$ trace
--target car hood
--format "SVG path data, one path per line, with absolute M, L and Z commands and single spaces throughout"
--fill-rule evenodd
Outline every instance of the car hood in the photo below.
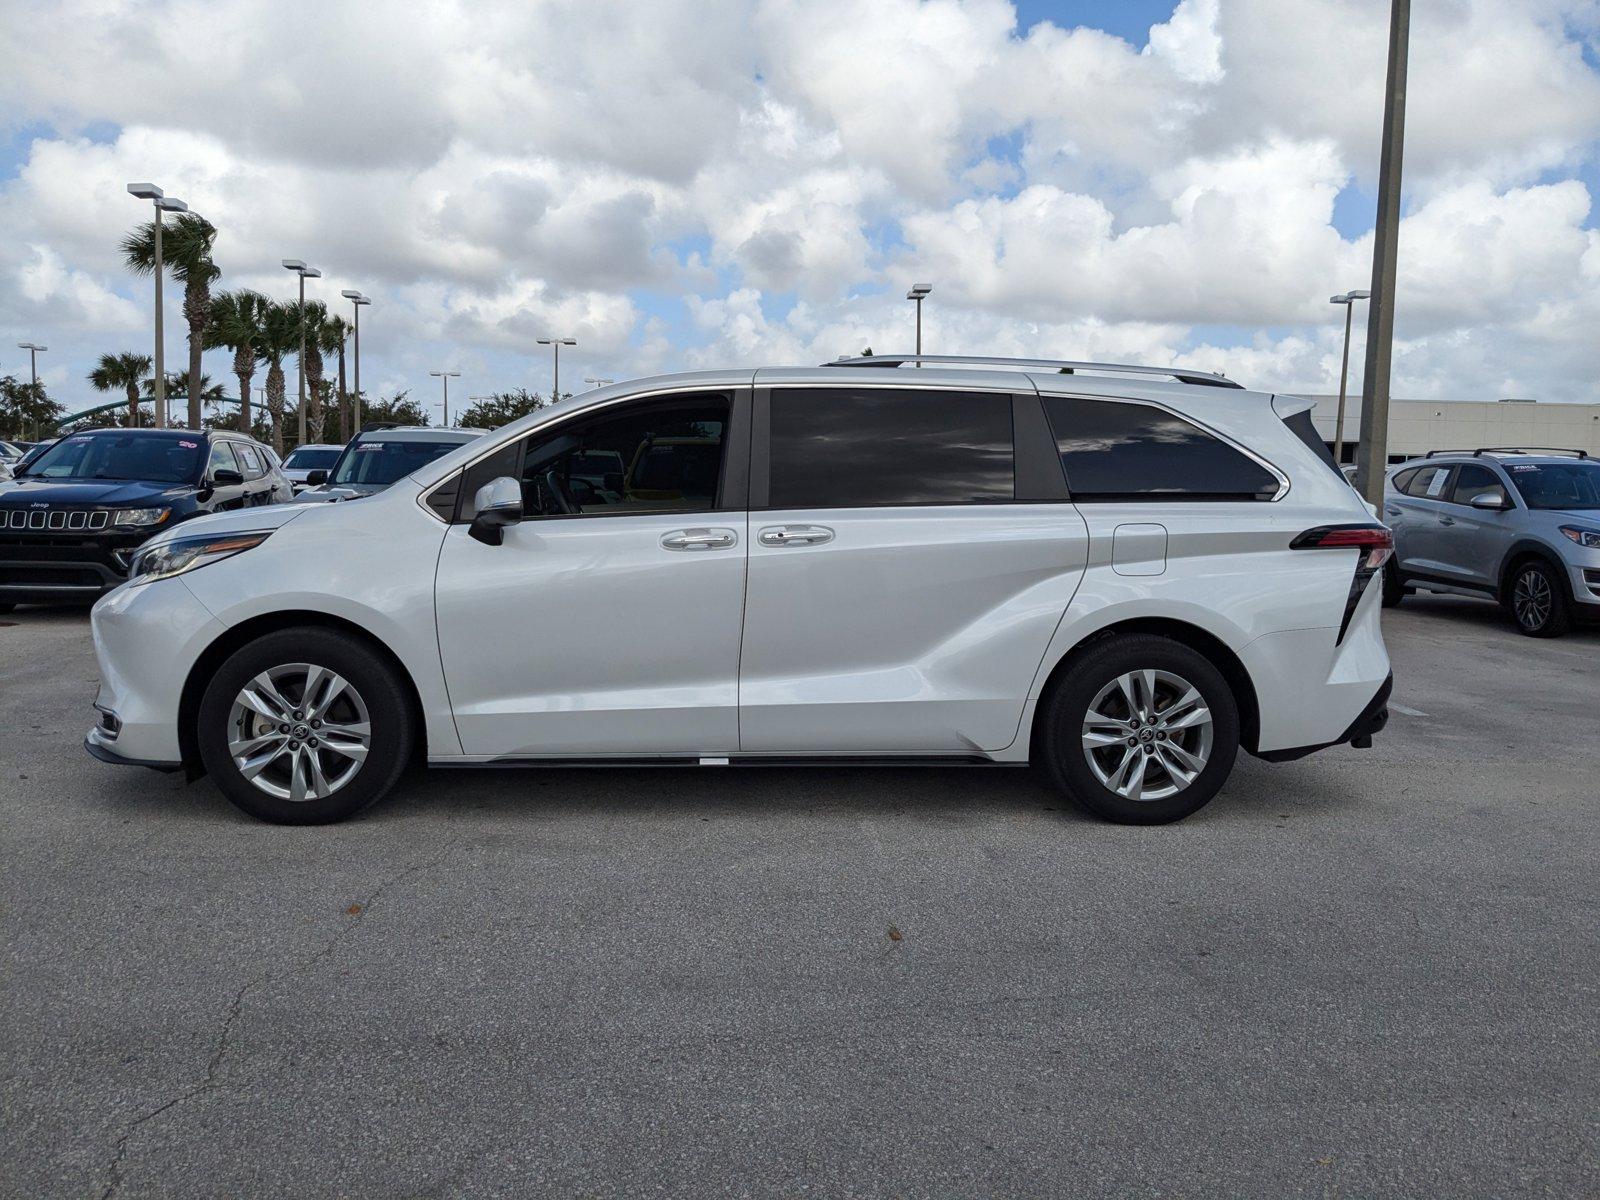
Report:
M 1582 521 L 1594 526 L 1600 527 L 1600 510 L 1594 509 L 1574 509 L 1572 510 L 1537 510 L 1541 515 L 1555 519 L 1562 523 L 1573 520 Z
M 54 480 L 25 476 L 0 485 L 0 506 L 30 506 L 34 504 L 94 504 L 110 506 L 155 504 L 163 500 L 193 495 L 196 489 L 194 485 L 115 480 Z
M 384 487 L 376 485 L 321 485 L 301 491 L 295 496 L 294 503 L 329 503 L 361 498 L 383 491 Z
M 284 503 L 203 515 L 182 522 L 153 537 L 145 546 L 158 545 L 175 540 L 205 535 L 277 529 L 304 514 L 306 508 L 292 504 Z

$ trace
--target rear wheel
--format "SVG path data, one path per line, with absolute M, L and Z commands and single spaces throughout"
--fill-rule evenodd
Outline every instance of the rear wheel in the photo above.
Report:
M 227 659 L 208 685 L 199 709 L 198 743 L 206 769 L 229 800 L 253 817 L 281 824 L 318 824 L 344 820 L 389 792 L 406 765 L 414 738 L 412 715 L 402 683 L 391 665 L 363 644 L 324 628 L 275 631 L 248 644 Z
M 1155 634 L 1117 636 L 1092 648 L 1073 664 L 1047 704 L 1041 738 L 1044 764 L 1054 783 L 1079 805 L 1104 818 L 1121 823 L 1152 824 L 1176 821 L 1200 809 L 1215 795 L 1230 774 L 1239 743 L 1239 714 L 1230 686 L 1209 659 L 1189 646 Z
M 1539 560 L 1529 560 L 1519 565 L 1514 572 L 1510 589 L 1509 610 L 1520 631 L 1533 637 L 1554 637 L 1566 634 L 1571 626 L 1570 610 L 1561 578 L 1549 564 Z

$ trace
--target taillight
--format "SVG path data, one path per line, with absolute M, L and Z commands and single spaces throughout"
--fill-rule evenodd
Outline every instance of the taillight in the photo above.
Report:
M 1365 551 L 1359 568 L 1374 571 L 1382 567 L 1393 552 L 1394 544 L 1392 530 L 1380 525 L 1336 525 L 1311 528 L 1298 535 L 1291 543 L 1291 548 L 1347 549 L 1353 548 Z
M 1296 536 L 1289 545 L 1294 549 L 1354 549 L 1361 551 L 1347 597 L 1347 601 L 1336 642 L 1342 642 L 1361 598 L 1373 576 L 1380 570 L 1394 551 L 1393 533 L 1385 526 L 1373 524 L 1317 526 Z

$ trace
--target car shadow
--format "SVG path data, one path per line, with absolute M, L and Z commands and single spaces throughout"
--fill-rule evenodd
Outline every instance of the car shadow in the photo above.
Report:
M 1550 646 L 1573 644 L 1585 646 L 1600 646 L 1600 623 L 1575 623 L 1569 633 L 1560 638 L 1544 639 L 1529 638 L 1518 630 L 1513 620 L 1497 602 L 1421 592 L 1406 597 L 1398 608 L 1384 611 L 1385 620 L 1391 619 L 1391 615 L 1415 615 L 1441 619 L 1472 628 L 1497 630 L 1507 638 Z

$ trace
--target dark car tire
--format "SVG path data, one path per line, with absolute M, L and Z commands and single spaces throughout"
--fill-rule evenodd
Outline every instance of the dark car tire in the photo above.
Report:
M 1404 584 L 1395 561 L 1392 556 L 1383 569 L 1382 596 L 1382 607 L 1391 608 L 1398 606 L 1410 591 Z
M 7 614 L 15 610 L 16 605 L 12 602 L 0 602 L 0 615 Z
M 1191 647 L 1157 634 L 1131 634 L 1111 637 L 1090 647 L 1072 662 L 1045 702 L 1039 740 L 1042 764 L 1054 784 L 1083 809 L 1116 823 L 1148 825 L 1178 821 L 1208 804 L 1228 778 L 1239 749 L 1240 726 L 1237 703 L 1228 682 L 1209 658 Z M 1160 713 L 1174 709 L 1179 683 L 1194 687 L 1211 716 L 1210 737 L 1202 768 L 1170 796 L 1136 799 L 1118 792 L 1101 779 L 1089 761 L 1092 752 L 1099 770 L 1114 780 L 1128 750 L 1135 751 L 1129 771 L 1138 771 L 1137 756 L 1147 758 L 1141 777 L 1153 783 L 1157 792 L 1178 783 L 1178 777 L 1168 770 L 1169 738 L 1178 742 L 1178 749 L 1194 755 L 1200 748 L 1198 729 L 1164 729 Z M 1139 744 L 1129 748 L 1119 732 L 1117 744 L 1089 750 L 1085 744 L 1085 723 L 1098 696 L 1101 700 L 1099 713 L 1114 710 L 1128 720 L 1135 710 L 1120 693 L 1118 678 L 1145 672 L 1158 673 L 1155 703 L 1141 706 L 1158 717 L 1156 730 L 1141 719 L 1141 729 L 1125 731 Z M 1165 737 L 1146 753 L 1144 733 Z
M 327 629 L 302 627 L 271 632 L 240 648 L 223 663 L 207 685 L 198 712 L 197 741 L 206 770 L 230 802 L 257 819 L 279 824 L 310 825 L 336 822 L 352 816 L 388 793 L 408 765 L 415 735 L 412 707 L 397 669 L 381 655 L 354 638 Z M 275 728 L 255 709 L 239 706 L 245 686 L 266 676 L 276 698 L 295 706 Z M 319 675 L 313 687 L 296 690 L 304 666 L 319 668 L 343 679 L 346 688 L 320 706 L 329 725 L 311 726 L 328 686 Z M 260 755 L 276 754 L 253 781 L 245 775 L 229 746 L 233 740 L 261 743 Z M 368 741 L 358 761 L 355 755 L 363 711 Z M 275 711 L 278 707 L 257 683 L 252 694 Z M 318 796 L 315 779 L 338 785 Z M 293 799 L 297 773 L 305 799 Z
M 1564 580 L 1556 570 L 1543 560 L 1529 559 L 1516 566 L 1509 582 L 1506 607 L 1520 632 L 1533 637 L 1555 637 L 1565 635 L 1571 628 L 1572 618 Z

